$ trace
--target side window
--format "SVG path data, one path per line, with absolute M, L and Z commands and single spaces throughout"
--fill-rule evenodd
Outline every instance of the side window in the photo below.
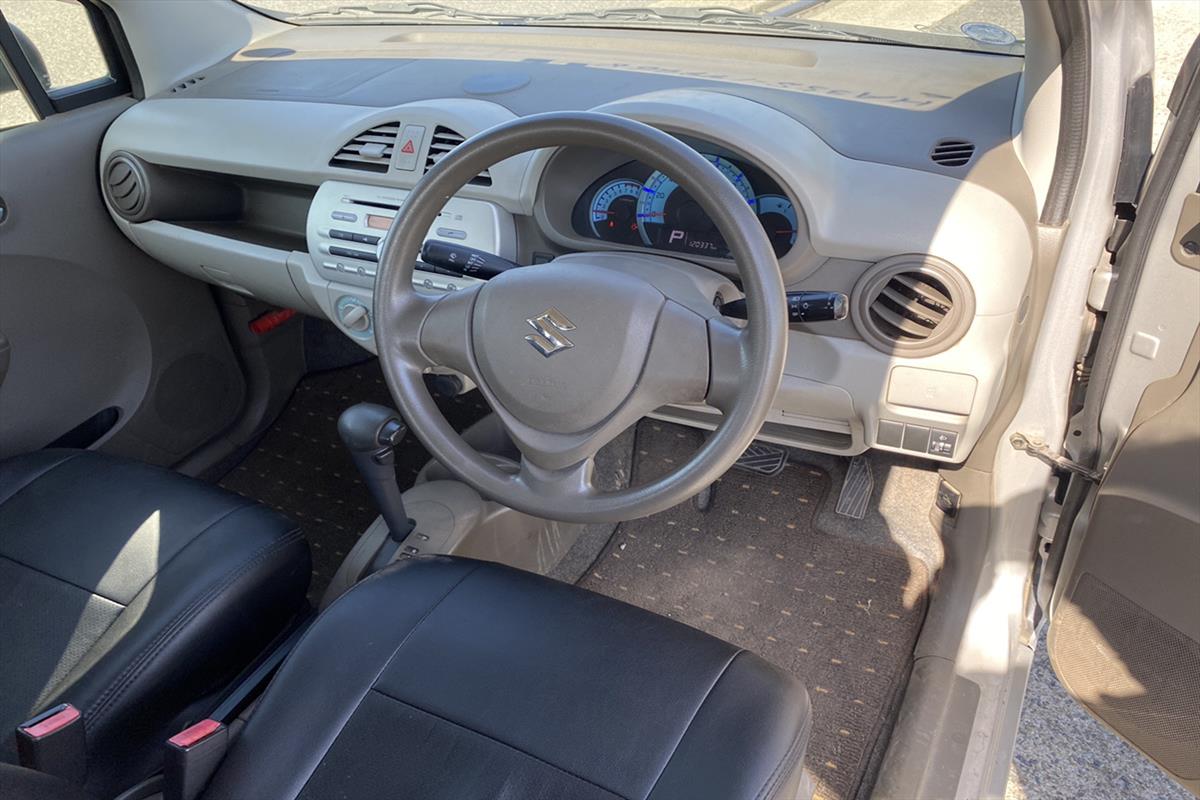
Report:
M 6 64 L 0 64 L 0 130 L 19 126 L 39 120 L 37 115 L 20 89 L 15 79 Z
M 75 0 L 0 0 L 0 52 L 3 62 L 0 72 L 0 130 L 128 92 L 129 86 L 104 20 L 95 6 Z

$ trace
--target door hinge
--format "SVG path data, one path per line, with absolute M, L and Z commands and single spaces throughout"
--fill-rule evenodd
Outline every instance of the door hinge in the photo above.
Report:
M 1022 451 L 1058 471 L 1063 471 L 1078 475 L 1091 482 L 1099 482 L 1105 474 L 1102 470 L 1095 470 L 1078 463 L 1062 455 L 1052 453 L 1047 445 L 1042 441 L 1028 437 L 1021 433 L 1014 433 L 1009 440 L 1012 447 L 1018 451 Z

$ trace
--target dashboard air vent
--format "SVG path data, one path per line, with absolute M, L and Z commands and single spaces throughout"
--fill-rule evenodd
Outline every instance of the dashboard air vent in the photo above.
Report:
M 885 353 L 900 352 L 915 356 L 930 355 L 948 348 L 964 335 L 974 314 L 974 299 L 963 273 L 944 261 L 930 256 L 910 255 L 894 257 L 878 263 L 864 274 L 854 290 L 854 324 L 865 340 Z
M 136 219 L 147 203 L 148 190 L 145 172 L 133 157 L 123 154 L 118 154 L 109 159 L 103 174 L 103 190 L 108 201 L 114 210 L 125 219 Z
M 187 90 L 201 81 L 205 80 L 205 75 L 197 75 L 186 79 L 177 84 L 173 85 L 170 89 L 170 93 L 176 93 Z
M 444 126 L 437 126 L 434 131 L 424 169 L 426 173 L 453 149 L 464 141 L 464 136 Z M 492 186 L 492 179 L 489 171 L 486 169 L 470 180 L 467 184 L 482 186 Z
M 348 169 L 381 173 L 388 172 L 394 147 L 400 131 L 400 122 L 382 124 L 363 132 L 342 146 L 329 162 L 330 166 Z
M 975 145 L 969 141 L 961 140 L 945 139 L 940 141 L 935 145 L 930 154 L 930 159 L 941 166 L 950 167 L 961 167 L 970 162 L 975 152 Z

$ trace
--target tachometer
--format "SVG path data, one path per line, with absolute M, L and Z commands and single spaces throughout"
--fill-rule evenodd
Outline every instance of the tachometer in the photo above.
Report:
M 706 213 L 685 191 L 680 191 L 677 183 L 660 171 L 654 171 L 642 187 L 637 206 L 637 217 L 643 242 L 648 246 L 685 251 L 720 257 L 727 255 L 727 246 Z M 756 196 L 748 178 L 743 170 L 724 157 L 705 154 L 706 158 L 733 184 L 752 207 L 756 207 Z
M 795 243 L 797 234 L 797 215 L 792 202 L 784 196 L 775 194 L 766 194 L 758 196 L 757 209 L 759 219 L 772 244 L 777 257 L 787 253 Z
M 605 184 L 595 194 L 590 203 L 588 216 L 592 230 L 596 237 L 608 241 L 635 244 L 641 241 L 637 211 L 640 196 L 643 194 L 642 185 L 635 180 L 619 179 Z

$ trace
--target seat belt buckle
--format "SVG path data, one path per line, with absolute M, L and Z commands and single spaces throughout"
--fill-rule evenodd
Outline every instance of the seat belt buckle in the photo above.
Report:
M 62 703 L 43 712 L 17 726 L 16 735 L 19 762 L 21 766 L 77 783 L 82 783 L 86 770 L 86 746 L 85 727 L 81 713 L 71 703 Z
M 225 724 L 213 719 L 205 719 L 190 726 L 168 740 L 164 762 L 163 800 L 195 800 L 207 785 L 226 752 L 228 744 L 228 730 Z

